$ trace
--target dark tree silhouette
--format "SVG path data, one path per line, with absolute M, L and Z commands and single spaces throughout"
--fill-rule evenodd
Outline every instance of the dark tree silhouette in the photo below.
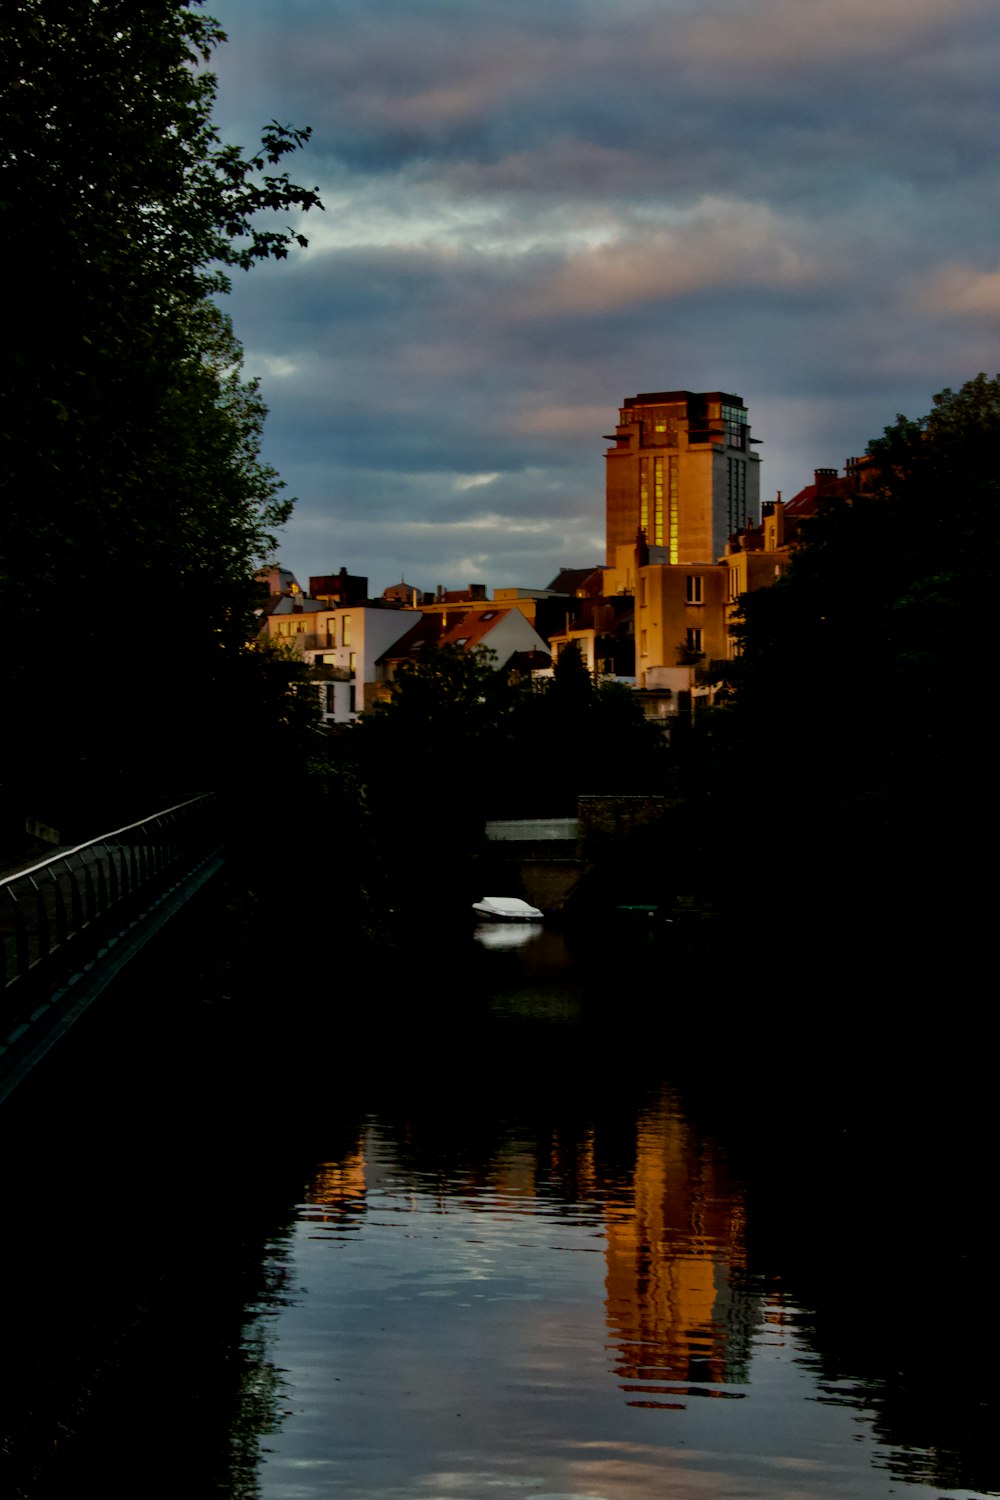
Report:
M 316 192 L 295 186 L 277 166 L 308 134 L 272 123 L 255 154 L 222 143 L 211 120 L 216 81 L 203 65 L 225 34 L 184 0 L 149 4 L 23 1 L 4 10 L 0 33 L 4 56 L 4 132 L 0 147 L 0 218 L 16 274 L 3 333 L 3 477 L 0 591 L 5 643 L 0 690 L 15 733 L 3 736 L 5 794 L 52 822 L 121 798 L 129 786 L 168 792 L 214 779 L 231 710 L 229 668 L 252 632 L 253 572 L 288 510 L 277 475 L 259 458 L 264 405 L 240 372 L 241 348 L 212 297 L 227 288 L 226 271 L 286 253 L 301 238 L 292 227 L 264 228 L 260 213 L 315 207 Z

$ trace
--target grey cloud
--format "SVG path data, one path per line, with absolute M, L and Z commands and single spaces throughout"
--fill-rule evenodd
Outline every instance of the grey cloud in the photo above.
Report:
M 560 564 L 600 558 L 604 442 L 621 396 L 666 385 L 739 390 L 764 445 L 763 493 L 795 492 L 819 464 L 842 463 L 900 411 L 925 412 L 934 391 L 995 365 L 999 116 L 994 88 L 1000 54 L 993 0 L 813 0 L 737 0 L 684 4 L 566 0 L 557 6 L 392 0 L 375 8 L 308 0 L 212 0 L 234 39 L 218 58 L 226 138 L 246 140 L 270 116 L 316 125 L 315 139 L 291 169 L 300 180 L 319 181 L 330 211 L 305 223 L 310 253 L 236 279 L 229 306 L 271 411 L 264 444 L 300 502 L 281 551 L 300 574 L 345 564 L 380 584 L 425 568 L 412 582 L 460 584 L 477 558 L 484 581 L 543 584 Z M 462 476 L 497 473 L 488 487 L 455 488 Z

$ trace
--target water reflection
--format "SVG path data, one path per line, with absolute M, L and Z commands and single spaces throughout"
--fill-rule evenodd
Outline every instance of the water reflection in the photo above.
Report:
M 512 950 L 524 947 L 537 935 L 537 930 L 527 923 L 493 924 L 477 924 L 474 930 L 474 940 L 484 948 Z
M 816 1070 L 775 1067 L 773 1034 L 757 1053 L 734 1045 L 731 1017 L 706 1044 L 703 1009 L 685 1036 L 676 974 L 658 1027 L 608 973 L 569 963 L 558 935 L 542 931 L 522 947 L 413 956 L 391 1025 L 366 995 L 316 1040 L 290 1034 L 288 1059 L 276 1058 L 269 990 L 260 1026 L 262 1056 L 233 1058 L 235 1029 L 224 1012 L 194 1082 L 189 1039 L 213 1012 L 194 997 L 171 1050 L 141 1007 L 127 1006 L 142 1034 L 95 1066 L 57 1070 L 58 1088 L 9 1133 L 0 1492 L 29 1500 L 83 1493 L 123 1494 L 193 1493 L 268 1500 L 497 1500 L 526 1495 L 616 1500 L 735 1496 L 828 1500 L 997 1493 L 996 1273 L 991 1256 L 990 1094 L 948 1085 L 941 1056 L 868 1061 L 869 1079 L 820 1090 Z M 190 959 L 178 951 L 178 1006 L 190 992 Z M 655 969 L 644 978 L 653 997 L 668 983 Z M 437 975 L 431 1001 L 413 975 Z M 857 1095 L 882 1102 L 859 1116 Z M 787 1027 L 800 1058 L 801 1023 Z
M 265 1500 L 317 1497 L 580 1495 L 615 1500 L 692 1496 L 860 1497 L 891 1492 L 895 1480 L 930 1486 L 938 1473 L 931 1455 L 902 1455 L 888 1444 L 879 1417 L 883 1392 L 817 1358 L 813 1317 L 785 1290 L 781 1254 L 753 1251 L 746 1170 L 691 1112 L 682 1092 L 646 1064 L 616 1072 L 605 1020 L 591 1027 L 579 978 L 566 969 L 547 982 L 559 945 L 542 933 L 521 949 L 489 952 L 492 1001 L 467 1055 L 491 1062 L 481 1075 L 425 1050 L 369 1087 L 367 1109 L 346 1149 L 316 1170 L 289 1245 L 301 1293 L 274 1321 L 271 1359 L 286 1371 L 288 1417 L 269 1439 L 260 1479 Z
M 607 1317 L 617 1356 L 615 1368 L 635 1406 L 677 1405 L 671 1396 L 724 1393 L 706 1387 L 746 1383 L 752 1334 L 759 1319 L 759 1298 L 749 1293 L 746 1284 L 745 1205 L 742 1191 L 729 1180 L 721 1155 L 695 1139 L 674 1098 L 669 1092 L 638 1120 L 635 1170 L 631 1194 L 607 1215 Z

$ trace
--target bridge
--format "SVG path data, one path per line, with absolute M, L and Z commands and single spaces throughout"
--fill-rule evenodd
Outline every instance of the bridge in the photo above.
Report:
M 127 963 L 222 865 L 218 807 L 213 793 L 186 800 L 0 878 L 0 1102 L 6 1097 L 88 1008 Z
M 545 910 L 563 910 L 573 901 L 601 857 L 642 829 L 657 826 L 663 819 L 665 803 L 661 796 L 633 795 L 580 795 L 577 799 L 577 816 L 490 821 L 485 824 L 485 838 L 492 855 L 490 867 L 505 874 L 512 890 L 520 890 L 531 903 Z

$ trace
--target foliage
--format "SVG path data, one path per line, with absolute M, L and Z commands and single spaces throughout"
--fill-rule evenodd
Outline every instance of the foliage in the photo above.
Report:
M 499 733 L 503 719 L 509 711 L 511 690 L 504 676 L 496 671 L 495 654 L 481 646 L 469 652 L 458 646 L 446 645 L 426 650 L 419 659 L 401 661 L 387 699 L 376 705 L 363 721 L 363 732 L 369 737 L 388 734 L 408 742 L 409 753 L 421 760 L 436 760 L 450 745 L 456 752 L 489 740 Z
M 1 689 L 26 731 L 19 745 L 6 745 L 5 781 L 42 816 L 64 817 L 67 764 L 88 776 L 89 796 L 131 783 L 184 786 L 212 779 L 223 751 L 217 707 L 228 698 L 232 664 L 253 632 L 253 572 L 288 512 L 277 476 L 259 457 L 264 408 L 255 383 L 242 378 L 240 345 L 211 296 L 227 287 L 226 273 L 305 242 L 292 227 L 262 228 L 260 211 L 311 208 L 319 199 L 275 169 L 309 134 L 272 122 L 255 154 L 222 142 L 211 118 L 216 80 L 202 65 L 225 34 L 186 0 L 136 6 L 121 0 L 20 0 L 0 21 L 5 59 L 4 132 L 0 147 L 0 219 L 15 257 L 18 294 L 4 325 L 4 482 L 0 588 L 6 647 Z
M 510 787 L 511 800 L 523 809 L 520 815 L 575 815 L 579 795 L 659 792 L 664 774 L 664 746 L 657 729 L 646 721 L 634 691 L 618 683 L 594 682 L 574 642 L 559 653 L 551 681 L 521 702 L 512 727 L 518 749 L 516 765 L 520 772 Z
M 849 502 L 830 502 L 815 518 L 786 575 L 771 588 L 744 597 L 734 701 L 714 728 L 719 779 L 744 786 L 772 812 L 776 836 L 768 851 L 768 876 L 778 886 L 790 869 L 816 902 L 836 905 L 852 889 L 876 910 L 915 913 L 932 900 L 955 910 L 972 900 L 965 880 L 987 793 L 993 737 L 983 676 L 996 578 L 993 532 L 1000 492 L 996 455 L 1000 444 L 1000 380 L 981 375 L 958 390 L 940 392 L 928 417 L 915 421 L 902 417 L 869 447 L 877 469 L 874 482 Z
M 588 670 L 577 642 L 571 641 L 559 654 L 554 664 L 551 682 L 545 693 L 545 700 L 561 714 L 574 714 L 585 713 L 593 704 L 595 696 L 595 683 Z
M 562 652 L 550 682 L 535 686 L 514 681 L 495 669 L 489 653 L 448 647 L 426 652 L 419 661 L 402 665 L 390 699 L 365 716 L 355 738 L 361 774 L 368 787 L 373 812 L 426 850 L 435 845 L 472 850 L 485 818 L 574 815 L 579 794 L 658 790 L 663 771 L 661 737 L 646 721 L 632 691 L 614 684 L 595 684 L 574 645 Z
M 502 772 L 507 723 L 516 691 L 495 668 L 493 655 L 482 647 L 470 652 L 448 645 L 426 650 L 418 660 L 400 664 L 389 698 L 364 715 L 349 744 L 372 817 L 371 825 L 382 857 L 386 887 L 407 886 L 418 863 L 428 870 L 449 868 L 455 881 L 477 849 L 495 781 Z

